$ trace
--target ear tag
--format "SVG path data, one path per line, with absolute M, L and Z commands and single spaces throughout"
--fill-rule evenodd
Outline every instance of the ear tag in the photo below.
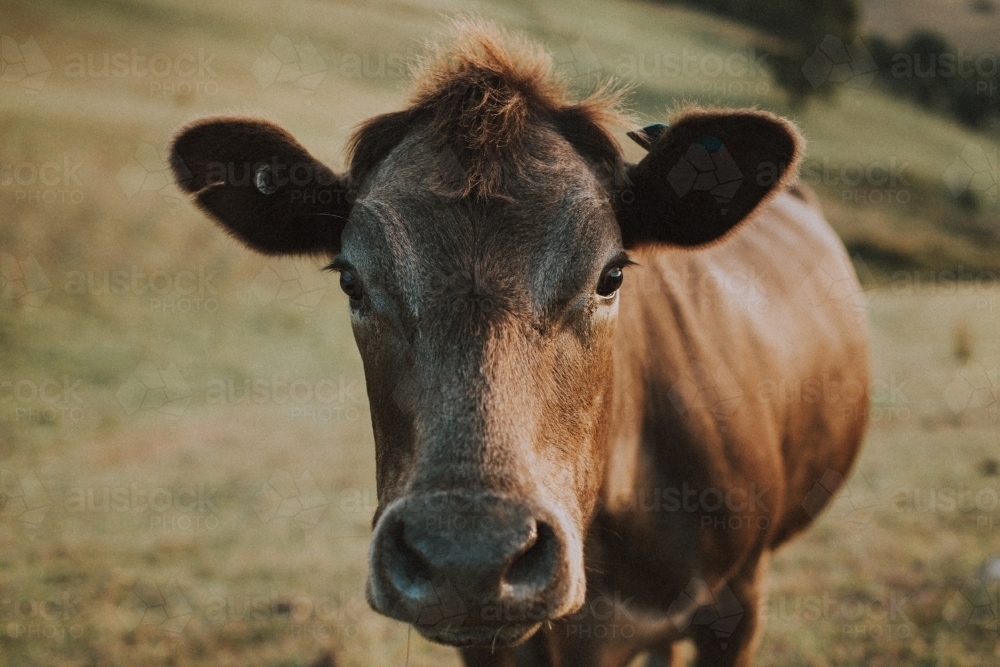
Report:
M 270 165 L 265 164 L 257 169 L 255 176 L 255 184 L 258 191 L 265 195 L 269 195 L 275 193 L 280 187 L 274 181 L 272 171 Z
M 660 123 L 655 123 L 644 127 L 638 131 L 629 131 L 626 135 L 646 150 L 650 150 L 652 143 L 669 129 L 668 125 Z

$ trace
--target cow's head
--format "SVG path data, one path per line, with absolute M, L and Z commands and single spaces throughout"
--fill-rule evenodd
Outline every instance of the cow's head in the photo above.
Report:
M 339 175 L 318 163 L 286 132 L 264 121 L 235 118 L 205 119 L 184 129 L 173 144 L 172 164 L 179 183 L 206 212 L 247 245 L 266 254 L 328 254 L 348 297 L 353 330 L 364 364 L 375 438 L 379 502 L 372 539 L 368 599 L 377 611 L 414 624 L 429 639 L 452 644 L 515 643 L 531 635 L 543 621 L 572 613 L 583 603 L 586 589 L 583 544 L 602 482 L 612 383 L 612 343 L 628 249 L 646 245 L 698 246 L 718 240 L 755 211 L 792 173 L 799 154 L 799 137 L 792 125 L 765 112 L 689 109 L 649 145 L 649 154 L 637 165 L 626 165 L 606 125 L 614 119 L 614 96 L 598 95 L 573 104 L 552 81 L 544 59 L 521 45 L 512 55 L 483 30 L 470 30 L 456 47 L 424 67 L 411 107 L 366 121 L 352 139 L 350 170 Z

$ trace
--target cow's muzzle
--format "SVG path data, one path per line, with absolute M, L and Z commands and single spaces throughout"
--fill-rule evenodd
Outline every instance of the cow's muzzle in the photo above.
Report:
M 459 646 L 482 644 L 513 645 L 530 637 L 542 622 L 574 611 L 583 601 L 582 545 L 567 546 L 567 542 L 579 541 L 575 530 L 568 541 L 565 522 L 522 501 L 491 493 L 470 495 L 440 492 L 405 497 L 390 504 L 377 523 L 371 546 L 371 569 L 367 591 L 370 604 L 380 613 L 411 624 L 432 641 Z

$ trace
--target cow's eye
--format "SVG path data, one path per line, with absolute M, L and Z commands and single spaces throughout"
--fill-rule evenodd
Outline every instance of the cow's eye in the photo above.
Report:
M 596 291 L 599 296 L 607 298 L 612 296 L 618 290 L 622 284 L 624 275 L 621 267 L 613 266 L 606 269 L 601 276 Z
M 340 285 L 345 294 L 347 294 L 352 302 L 357 302 L 361 300 L 362 296 L 362 290 L 360 282 L 354 273 L 348 270 L 343 270 L 340 274 Z

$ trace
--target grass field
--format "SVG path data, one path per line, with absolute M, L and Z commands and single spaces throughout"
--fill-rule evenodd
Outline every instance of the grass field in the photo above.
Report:
M 863 2 L 862 27 L 866 32 L 876 32 L 898 41 L 908 37 L 917 30 L 932 30 L 945 36 L 950 42 L 961 46 L 966 53 L 996 53 L 997 43 L 997 32 L 1000 28 L 1000 8 L 991 0 L 914 0 L 907 2 L 900 0 L 867 0 Z
M 796 118 L 810 141 L 808 173 L 834 225 L 849 244 L 869 293 L 875 386 L 872 428 L 856 473 L 831 513 L 773 560 L 760 663 L 779 665 L 996 665 L 1000 659 L 1000 579 L 979 574 L 1000 551 L 1000 376 L 1000 265 L 994 136 L 976 135 L 864 87 L 845 87 L 829 102 L 792 110 L 755 62 L 757 36 L 737 26 L 690 12 L 639 2 L 460 3 L 443 0 L 338 3 L 286 2 L 255 9 L 231 1 L 1 2 L 4 65 L 0 92 L 0 665 L 306 665 L 334 645 L 347 666 L 458 664 L 453 651 L 430 644 L 369 610 L 362 597 L 370 519 L 375 504 L 373 447 L 361 364 L 347 322 L 345 298 L 318 262 L 261 259 L 237 247 L 182 198 L 167 177 L 162 152 L 174 128 L 202 114 L 244 112 L 263 114 L 290 129 L 314 154 L 339 168 L 344 141 L 354 123 L 400 104 L 406 91 L 403 63 L 458 10 L 475 11 L 535 37 L 554 50 L 559 69 L 583 90 L 609 74 L 636 83 L 633 105 L 643 121 L 661 120 L 680 100 L 765 107 Z M 982 174 L 962 187 L 965 166 Z

